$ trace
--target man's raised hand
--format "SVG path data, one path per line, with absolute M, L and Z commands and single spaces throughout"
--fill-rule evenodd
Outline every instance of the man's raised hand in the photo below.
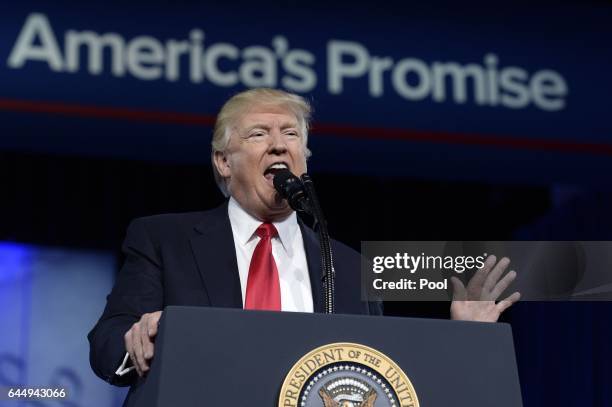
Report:
M 510 285 L 516 277 L 516 271 L 511 271 L 503 275 L 510 262 L 509 258 L 503 257 L 496 265 L 496 256 L 489 255 L 482 268 L 477 271 L 468 283 L 467 287 L 456 277 L 451 277 L 453 288 L 453 300 L 451 306 L 451 318 L 455 320 L 465 320 L 485 322 L 494 322 L 498 320 L 500 314 L 520 299 L 520 292 L 515 292 L 502 301 L 496 302 L 500 296 Z

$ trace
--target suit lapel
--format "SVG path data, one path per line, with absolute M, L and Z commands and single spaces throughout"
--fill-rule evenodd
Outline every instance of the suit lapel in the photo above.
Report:
M 205 213 L 201 222 L 195 226 L 195 234 L 190 240 L 192 250 L 200 274 L 210 301 L 210 305 L 214 307 L 243 308 L 243 304 L 234 241 L 228 214 L 227 201 L 224 205 Z M 322 274 L 319 242 L 315 232 L 299 221 L 299 225 L 302 233 L 312 292 L 314 312 L 324 312 Z
M 317 236 L 313 230 L 307 227 L 300 221 L 299 222 L 304 243 L 304 247 L 307 260 L 312 292 L 314 312 L 320 313 L 324 312 L 322 274 L 320 245 Z
M 190 240 L 193 253 L 210 302 L 210 306 L 216 307 L 243 308 L 242 297 L 235 248 L 231 226 L 227 210 L 227 202 L 223 205 L 206 213 L 203 220 L 195 227 L 195 234 Z

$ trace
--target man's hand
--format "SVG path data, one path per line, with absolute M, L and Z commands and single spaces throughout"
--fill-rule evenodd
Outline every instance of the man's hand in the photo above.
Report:
M 496 264 L 496 257 L 491 255 L 487 257 L 482 268 L 478 270 L 470 280 L 466 288 L 457 277 L 450 277 L 453 285 L 453 300 L 451 306 L 451 320 L 465 320 L 485 322 L 496 322 L 502 312 L 520 299 L 520 292 L 515 292 L 502 301 L 496 302 L 499 297 L 509 286 L 516 277 L 516 271 L 511 271 L 501 277 L 511 261 L 505 257 Z
M 149 369 L 149 361 L 153 358 L 154 352 L 154 339 L 157 334 L 158 328 L 158 323 L 163 311 L 158 311 L 147 314 L 143 314 L 141 318 L 138 322 L 134 323 L 124 336 L 126 350 L 128 353 L 132 362 L 136 369 L 138 375 L 142 377 Z

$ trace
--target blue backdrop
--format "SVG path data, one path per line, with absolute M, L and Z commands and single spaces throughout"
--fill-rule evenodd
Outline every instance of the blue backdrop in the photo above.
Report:
M 308 96 L 316 109 L 311 168 L 323 171 L 411 175 L 440 178 L 540 183 L 554 182 L 587 183 L 607 182 L 612 160 L 612 131 L 607 100 L 612 89 L 609 44 L 612 40 L 612 7 L 603 4 L 476 6 L 465 12 L 464 6 L 441 2 L 430 6 L 394 5 L 387 7 L 316 2 L 288 8 L 281 1 L 270 8 L 243 2 L 237 7 L 189 2 L 169 5 L 165 2 L 90 2 L 83 4 L 37 2 L 28 0 L 7 7 L 0 16 L 0 117 L 6 125 L 0 143 L 5 149 L 47 151 L 195 162 L 207 161 L 211 123 L 222 102 L 230 95 L 249 86 L 278 86 Z

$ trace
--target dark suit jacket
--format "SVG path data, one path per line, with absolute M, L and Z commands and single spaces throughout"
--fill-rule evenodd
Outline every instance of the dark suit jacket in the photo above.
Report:
M 121 378 L 114 374 L 125 354 L 124 335 L 143 314 L 161 310 L 170 305 L 226 307 L 243 308 L 235 247 L 226 204 L 209 211 L 178 214 L 167 214 L 135 219 L 129 226 L 123 246 L 126 259 L 110 294 L 103 315 L 88 336 L 90 343 L 90 362 L 95 374 L 115 385 L 130 385 L 136 380 L 133 372 Z M 336 279 L 336 309 L 338 313 L 363 314 L 382 314 L 380 304 L 370 303 L 361 301 L 360 254 L 340 242 L 332 241 Z M 300 222 L 310 277 L 315 312 L 323 312 L 321 259 L 317 234 Z

